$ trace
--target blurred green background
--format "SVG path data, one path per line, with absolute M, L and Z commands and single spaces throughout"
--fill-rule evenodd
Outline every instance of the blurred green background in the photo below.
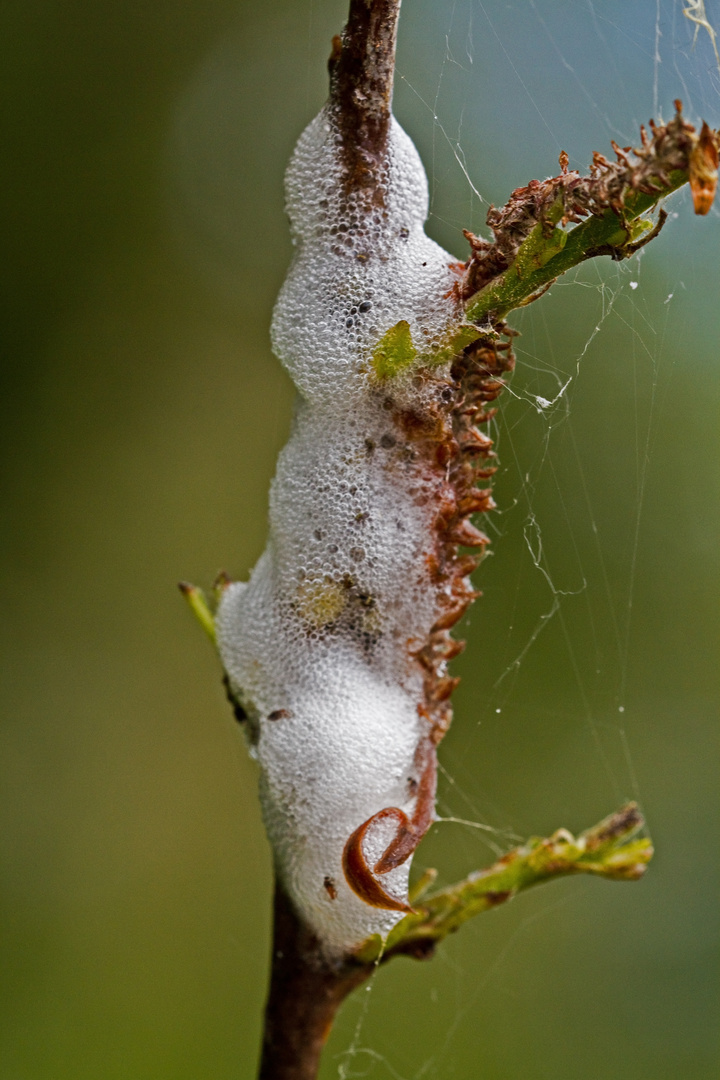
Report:
M 256 775 L 222 694 L 217 662 L 175 589 L 181 577 L 207 585 L 220 567 L 245 576 L 264 546 L 267 489 L 289 422 L 292 388 L 269 351 L 267 322 L 291 252 L 282 207 L 282 172 L 296 137 L 323 102 L 329 40 L 345 20 L 341 0 L 27 1 L 2 7 L 3 320 L 2 421 L 3 582 L 2 1080 L 227 1080 L 254 1076 L 269 941 L 270 861 L 256 803 Z M 637 886 L 575 879 L 549 885 L 477 920 L 427 964 L 397 961 L 347 1005 L 328 1046 L 322 1077 L 508 1080 L 706 1080 L 717 1075 L 718 441 L 718 210 L 699 220 L 681 193 L 663 237 L 631 264 L 588 266 L 519 317 L 518 367 L 497 430 L 500 459 L 494 553 L 477 576 L 485 595 L 467 618 L 454 725 L 443 746 L 442 812 L 491 825 L 498 835 L 449 824 L 435 826 L 415 864 L 440 866 L 445 881 L 488 862 L 507 828 L 521 835 L 590 825 L 629 797 L 639 797 L 658 850 L 651 871 Z M 689 117 L 720 124 L 720 79 L 708 36 L 694 34 L 678 2 L 406 0 L 401 25 L 395 109 L 427 163 L 433 193 L 430 233 L 463 258 L 462 226 L 481 229 L 488 202 L 503 203 L 513 186 L 554 173 L 561 148 L 583 169 L 594 150 L 637 140 L 638 125 L 682 96 Z

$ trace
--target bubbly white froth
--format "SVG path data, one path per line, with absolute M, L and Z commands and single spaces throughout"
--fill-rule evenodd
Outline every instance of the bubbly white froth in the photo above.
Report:
M 453 318 L 451 257 L 424 234 L 428 183 L 413 143 L 393 120 L 382 207 L 369 210 L 344 198 L 338 142 L 327 109 L 302 134 L 286 174 L 287 205 L 296 253 L 273 316 L 272 345 L 298 387 L 299 395 L 291 438 L 281 454 L 270 495 L 270 540 L 247 585 L 235 584 L 226 590 L 217 617 L 218 641 L 227 672 L 249 715 L 255 752 L 262 768 L 261 800 L 278 871 L 297 908 L 329 951 L 345 951 L 374 933 L 387 933 L 401 915 L 366 905 L 346 884 L 340 862 L 347 838 L 363 822 L 387 806 L 413 810 L 410 781 L 419 779 L 413 756 L 428 726 L 418 713 L 423 681 L 408 652 L 426 639 L 437 612 L 427 575 L 437 478 L 402 450 L 388 395 L 370 370 L 371 350 L 389 328 L 405 319 L 421 352 L 436 347 Z M 396 897 L 406 898 L 410 860 L 382 877 L 382 887 Z M 390 839 L 391 821 L 370 831 L 365 843 L 368 862 L 374 863 Z M 405 376 L 393 381 L 394 401 L 424 393 Z

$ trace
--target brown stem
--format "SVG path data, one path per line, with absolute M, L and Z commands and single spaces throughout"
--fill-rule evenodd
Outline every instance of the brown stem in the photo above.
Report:
M 322 955 L 316 936 L 302 923 L 279 882 L 276 882 L 271 980 L 266 1012 L 259 1080 L 315 1080 L 321 1055 L 337 1011 L 346 996 L 371 975 L 375 965 L 342 958 L 334 964 Z M 342 37 L 334 39 L 330 63 L 330 107 L 341 140 L 346 196 L 364 195 L 371 205 L 382 206 L 384 199 L 382 183 L 391 113 L 397 22 L 401 0 L 350 0 L 349 18 Z
M 300 920 L 280 884 L 276 881 L 274 907 L 274 924 L 270 990 L 266 1007 L 263 1049 L 258 1080 L 316 1080 L 321 1053 L 331 1029 L 337 1010 L 347 995 L 370 976 L 375 964 L 341 960 L 333 964 L 321 955 L 317 939 Z
M 385 161 L 387 140 L 391 114 L 397 23 L 401 0 L 351 0 L 347 25 L 341 38 L 335 38 L 330 63 L 330 101 L 341 138 L 346 175 L 346 193 L 367 191 L 375 204 L 382 204 L 382 187 L 378 184 Z

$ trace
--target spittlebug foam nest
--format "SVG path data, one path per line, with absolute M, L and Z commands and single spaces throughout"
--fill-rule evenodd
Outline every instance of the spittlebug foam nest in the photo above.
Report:
M 479 561 L 458 548 L 484 549 L 488 539 L 468 518 L 493 508 L 490 490 L 475 485 L 492 474 L 492 440 L 476 427 L 491 420 L 504 373 L 513 369 L 512 332 L 496 315 L 483 330 L 467 322 L 467 311 L 483 318 L 472 297 L 514 260 L 527 269 L 544 266 L 534 245 L 553 239 L 535 228 L 546 213 L 577 221 L 591 213 L 601 218 L 626 190 L 656 191 L 653 179 L 687 166 L 704 137 L 714 164 L 715 134 L 697 137 L 677 106 L 677 115 L 632 153 L 617 148 L 617 166 L 596 155 L 589 179 L 563 169 L 561 176 L 516 190 L 504 210 L 493 214 L 494 245 L 471 236 L 472 258 L 462 267 L 423 233 L 428 204 L 426 175 L 411 141 L 393 119 L 381 150 L 356 145 L 350 166 L 336 113 L 327 106 L 300 137 L 286 176 L 287 202 L 296 253 L 273 315 L 273 344 L 299 390 L 293 428 L 270 492 L 270 541 L 248 583 L 226 589 L 217 616 L 218 641 L 234 699 L 262 769 L 261 800 L 281 885 L 328 955 L 346 953 L 374 933 L 385 934 L 407 910 L 410 856 L 434 818 L 436 748 L 452 719 L 449 700 L 455 684 L 446 667 L 461 647 L 449 633 L 475 596 L 468 576 Z
M 422 358 L 436 350 L 460 317 L 450 256 L 423 233 L 429 199 L 424 168 L 410 139 L 393 119 L 379 206 L 344 191 L 339 138 L 327 107 L 302 134 L 286 173 L 286 195 L 296 254 L 275 308 L 272 329 L 273 347 L 296 384 L 298 395 L 291 437 L 281 454 L 270 497 L 270 532 L 267 548 L 246 584 L 232 584 L 224 593 L 217 616 L 218 642 L 231 686 L 246 711 L 252 751 L 260 763 L 262 808 L 280 879 L 299 912 L 329 954 L 346 952 L 370 935 L 387 933 L 403 913 L 370 902 L 349 885 L 342 855 L 353 832 L 388 807 L 397 808 L 396 817 L 377 817 L 357 843 L 370 872 L 398 833 L 403 814 L 419 836 L 418 790 L 435 790 L 428 763 L 438 741 L 427 701 L 427 675 L 416 655 L 430 640 L 439 615 L 453 606 L 458 580 L 438 573 L 438 504 L 448 492 L 447 472 L 404 432 L 398 417 L 412 409 L 426 417 L 447 404 L 447 363 L 424 379 Z M 373 370 L 372 353 L 385 333 L 404 320 L 420 360 L 388 381 Z M 410 858 L 406 855 L 379 879 L 389 902 L 406 906 Z M 441 651 L 432 671 L 442 677 L 446 664 Z

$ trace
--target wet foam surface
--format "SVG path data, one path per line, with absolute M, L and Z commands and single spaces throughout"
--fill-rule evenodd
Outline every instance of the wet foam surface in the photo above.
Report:
M 303 133 L 287 171 L 287 202 L 296 254 L 273 314 L 273 347 L 298 387 L 299 397 L 291 438 L 281 454 L 271 492 L 269 543 L 247 585 L 232 585 L 224 595 L 217 617 L 219 648 L 231 681 L 250 716 L 253 747 L 262 768 L 261 795 L 265 820 L 279 870 L 294 902 L 329 950 L 345 950 L 373 933 L 386 933 L 401 915 L 367 905 L 346 885 L 340 861 L 346 840 L 363 821 L 390 805 L 412 813 L 415 750 L 428 725 L 418 714 L 423 679 L 408 653 L 424 641 L 436 616 L 436 599 L 427 574 L 438 478 L 402 445 L 392 407 L 428 393 L 409 373 L 393 380 L 392 393 L 375 378 L 370 363 L 373 348 L 388 329 L 404 319 L 421 354 L 436 347 L 453 318 L 451 256 L 426 237 L 427 183 L 419 156 L 408 137 L 393 120 L 382 207 L 368 209 L 344 197 L 338 144 L 326 109 Z M 410 860 L 381 878 L 383 888 L 400 898 L 406 896 Z M 372 832 L 373 851 L 381 842 Z

